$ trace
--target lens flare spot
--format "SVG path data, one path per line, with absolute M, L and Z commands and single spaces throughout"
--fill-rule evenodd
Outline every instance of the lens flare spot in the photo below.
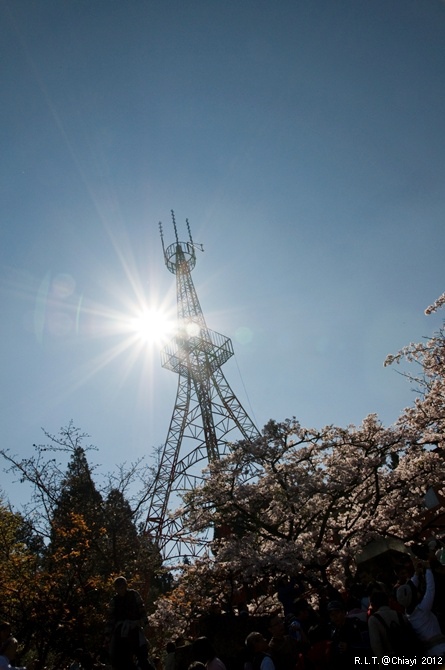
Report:
M 52 292 L 54 296 L 62 300 L 67 298 L 74 294 L 76 287 L 76 283 L 74 278 L 70 274 L 62 273 L 53 278 L 52 285 Z
M 193 322 L 189 322 L 186 326 L 187 335 L 191 337 L 198 337 L 200 334 L 200 327 L 197 323 Z
M 246 345 L 251 343 L 253 339 L 253 333 L 251 329 L 247 327 L 244 326 L 237 329 L 235 335 L 236 340 L 242 345 Z

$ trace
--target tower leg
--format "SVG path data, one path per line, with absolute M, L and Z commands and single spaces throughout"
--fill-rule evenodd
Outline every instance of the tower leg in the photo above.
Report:
M 237 439 L 251 440 L 257 438 L 259 433 L 234 394 L 220 369 L 200 384 L 180 375 L 178 385 L 176 400 L 166 442 L 163 449 L 151 494 L 151 501 L 146 523 L 146 527 L 161 551 L 165 560 L 171 560 L 186 556 L 194 557 L 200 554 L 206 541 L 204 537 L 198 538 L 186 533 L 182 524 L 182 515 L 179 511 L 175 516 L 169 516 L 168 504 L 174 502 L 179 507 L 181 500 L 171 501 L 173 494 L 178 496 L 197 487 L 203 480 L 202 469 L 206 463 L 225 455 L 229 444 Z

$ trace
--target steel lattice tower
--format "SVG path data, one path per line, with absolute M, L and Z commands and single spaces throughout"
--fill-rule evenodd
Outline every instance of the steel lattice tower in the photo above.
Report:
M 203 248 L 193 242 L 188 220 L 186 220 L 189 242 L 179 242 L 175 218 L 172 210 L 172 217 L 176 241 L 165 249 L 162 224 L 159 224 L 165 263 L 169 271 L 176 275 L 177 301 L 177 334 L 161 353 L 161 365 L 179 375 L 176 399 L 166 441 L 160 454 L 158 469 L 149 496 L 149 509 L 146 522 L 146 529 L 163 554 L 164 560 L 169 561 L 182 557 L 198 556 L 202 549 L 202 542 L 187 535 L 182 529 L 181 514 L 169 515 L 169 500 L 173 494 L 181 494 L 194 488 L 203 480 L 202 469 L 210 462 L 226 453 L 228 444 L 238 439 L 252 440 L 259 436 L 258 431 L 232 390 L 220 368 L 233 354 L 231 339 L 209 329 L 206 324 L 191 275 L 196 263 L 195 248 Z

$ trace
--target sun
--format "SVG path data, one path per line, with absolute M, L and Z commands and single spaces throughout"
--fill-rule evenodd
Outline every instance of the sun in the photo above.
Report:
M 162 345 L 167 341 L 173 332 L 174 322 L 169 318 L 168 314 L 161 309 L 157 308 L 144 308 L 130 321 L 130 328 L 135 336 L 143 343 Z

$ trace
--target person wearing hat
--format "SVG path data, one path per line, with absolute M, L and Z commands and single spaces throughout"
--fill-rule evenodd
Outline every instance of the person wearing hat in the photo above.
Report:
M 340 601 L 332 601 L 328 603 L 327 610 L 331 624 L 332 658 L 332 662 L 333 668 L 340 668 L 349 667 L 356 655 L 370 650 L 366 648 L 363 637 L 366 627 L 360 620 L 355 617 L 348 617 L 344 603 Z
M 445 652 L 445 637 L 442 633 L 437 617 L 432 611 L 435 592 L 435 585 L 434 576 L 430 567 L 429 560 L 425 564 L 419 563 L 414 576 L 405 584 L 398 587 L 396 594 L 398 603 L 405 609 L 406 615 L 413 629 L 423 644 L 425 652 L 432 656 L 442 656 Z M 425 566 L 425 573 L 426 589 L 422 598 L 419 593 L 419 575 L 422 571 Z

